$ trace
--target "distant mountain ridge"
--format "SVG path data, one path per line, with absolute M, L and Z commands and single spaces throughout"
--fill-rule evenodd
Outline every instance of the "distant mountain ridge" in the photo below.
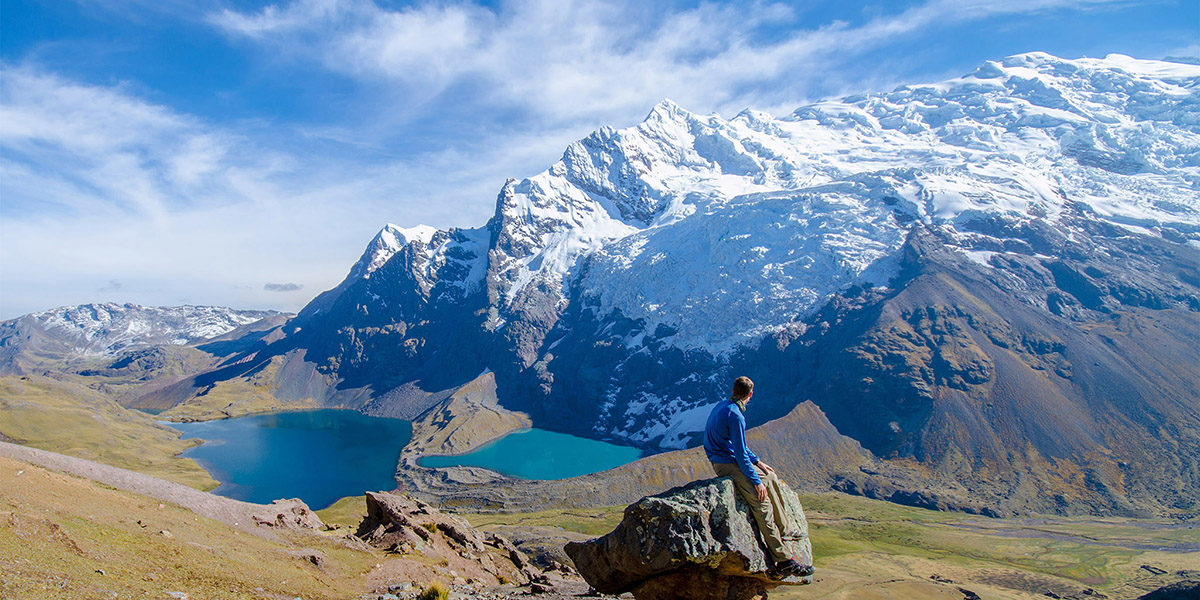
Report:
M 123 351 L 159 345 L 182 345 L 218 337 L 264 319 L 286 316 L 278 311 L 242 310 L 210 306 L 147 307 L 129 303 L 91 303 L 82 305 L 61 307 L 29 314 L 0 323 L 0 373 L 19 372 L 22 358 L 60 360 L 76 358 L 113 356 Z
M 932 486 L 1009 511 L 1176 513 L 1195 511 L 1200 480 L 1200 304 L 1200 66 L 1122 57 L 1068 60 L 1034 52 L 985 63 L 964 78 L 811 104 L 782 119 L 748 110 L 731 119 L 693 114 L 666 100 L 634 128 L 600 130 L 568 147 L 559 161 L 538 175 L 504 184 L 491 221 L 475 229 L 384 228 L 341 284 L 316 298 L 278 333 L 201 382 L 169 390 L 171 402 L 186 402 L 195 390 L 273 368 L 272 395 L 411 417 L 487 369 L 494 372 L 501 403 L 529 414 L 538 426 L 665 449 L 693 445 L 707 411 L 739 373 L 760 382 L 751 424 L 786 416 L 808 399 L 840 434 Z M 860 494 L 905 496 L 893 476 L 865 470 L 827 474 L 831 484 Z

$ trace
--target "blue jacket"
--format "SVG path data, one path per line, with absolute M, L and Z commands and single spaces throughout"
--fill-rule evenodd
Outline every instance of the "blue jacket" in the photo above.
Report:
M 732 400 L 727 399 L 717 404 L 711 412 L 707 420 L 704 445 L 707 456 L 711 463 L 737 464 L 741 470 L 754 485 L 759 485 L 762 481 L 753 465 L 758 462 L 758 458 L 747 446 L 745 439 L 746 422 L 741 410 Z

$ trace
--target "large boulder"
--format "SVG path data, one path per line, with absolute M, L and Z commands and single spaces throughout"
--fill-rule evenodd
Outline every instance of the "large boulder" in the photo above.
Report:
M 599 592 L 615 594 L 631 592 L 640 600 L 745 600 L 764 597 L 775 586 L 811 583 L 811 577 L 773 578 L 770 574 L 773 564 L 753 522 L 748 506 L 737 492 L 731 478 L 717 478 L 694 482 L 639 501 L 625 508 L 623 521 L 608 535 L 586 542 L 571 542 L 564 548 L 584 578 Z M 794 492 L 781 482 L 784 510 L 790 521 L 782 529 L 799 533 L 798 539 L 785 541 L 790 552 L 801 564 L 812 565 L 812 548 L 802 507 Z

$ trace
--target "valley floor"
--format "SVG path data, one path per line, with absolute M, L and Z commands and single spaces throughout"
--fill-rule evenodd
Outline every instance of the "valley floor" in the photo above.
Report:
M 1185 579 L 1200 579 L 1200 522 L 1103 518 L 1074 518 L 1000 519 L 912 508 L 843 494 L 802 494 L 813 542 L 817 577 L 812 586 L 776 589 L 770 597 L 786 600 L 882 599 L 897 600 L 962 600 L 975 594 L 986 600 L 1027 600 L 1052 598 L 1097 599 L 1134 599 L 1160 587 Z M 558 510 L 519 514 L 488 514 L 466 515 L 475 526 L 499 532 L 515 540 L 543 538 L 559 540 L 604 535 L 620 521 L 622 506 L 591 510 Z

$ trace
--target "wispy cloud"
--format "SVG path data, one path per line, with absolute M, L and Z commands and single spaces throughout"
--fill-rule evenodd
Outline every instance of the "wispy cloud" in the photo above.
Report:
M 25 68 L 5 68 L 0 91 L 0 143 L 4 147 L 3 170 L 22 187 L 6 190 L 6 206 L 20 206 L 49 200 L 43 194 L 47 188 L 59 191 L 49 201 L 93 210 L 106 208 L 93 202 L 97 196 L 115 200 L 115 209 L 133 209 L 145 215 L 161 216 L 172 183 L 151 175 L 156 159 L 176 154 L 173 150 L 189 143 L 195 125 L 162 108 L 134 100 L 116 90 L 76 85 L 54 76 Z M 32 166 L 57 165 L 58 169 L 28 168 Z
M 0 198 L 0 314 L 5 318 L 54 305 L 93 301 L 99 292 L 107 299 L 166 305 L 193 302 L 296 310 L 307 298 L 262 286 L 266 274 L 306 289 L 326 289 L 339 281 L 377 229 L 387 222 L 432 224 L 440 227 L 478 225 L 485 220 L 504 177 L 534 163 L 545 164 L 556 155 L 541 139 L 513 138 L 516 147 L 433 148 L 375 161 L 326 153 L 324 143 L 297 144 L 305 130 L 262 132 L 209 121 L 143 100 L 125 86 L 89 86 L 29 65 L 5 66 L 0 74 Z
M 930 29 L 1000 15 L 1089 9 L 1121 3 L 1117 0 L 935 0 L 855 25 L 836 21 L 817 28 L 798 28 L 780 36 L 763 36 L 763 29 L 787 24 L 795 17 L 788 5 L 760 2 L 726 5 L 705 3 L 693 8 L 654 13 L 637 1 L 589 2 L 570 0 L 536 0 L 502 3 L 495 10 L 469 4 L 422 3 L 399 9 L 384 8 L 368 0 L 299 0 L 281 7 L 273 5 L 256 12 L 221 11 L 211 16 L 211 22 L 231 35 L 251 39 L 298 60 L 312 60 L 329 70 L 376 83 L 390 81 L 407 109 L 416 109 L 445 94 L 477 89 L 482 103 L 525 111 L 553 122 L 625 118 L 667 96 L 695 110 L 729 112 L 751 105 L 760 106 L 805 99 L 812 84 L 824 77 L 829 65 Z

